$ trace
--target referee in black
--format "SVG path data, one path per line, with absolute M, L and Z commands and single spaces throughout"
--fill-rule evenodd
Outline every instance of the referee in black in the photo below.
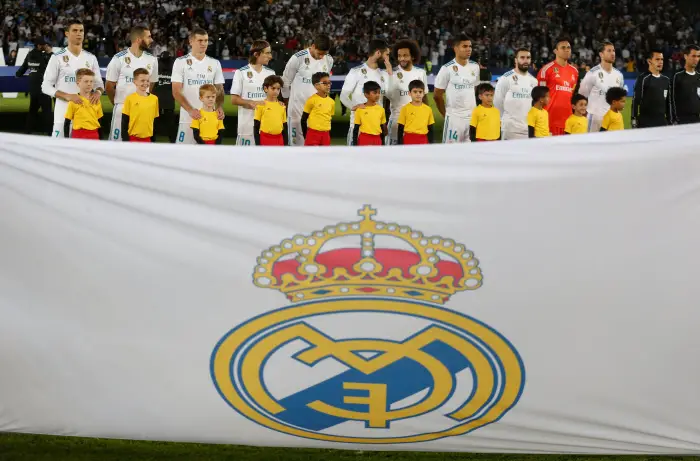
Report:
M 675 74 L 672 79 L 671 96 L 673 122 L 679 124 L 687 124 L 700 122 L 700 76 L 696 72 L 696 68 L 700 59 L 700 47 L 696 45 L 689 45 L 684 51 L 685 65 L 685 69 Z
M 32 133 L 33 124 L 36 119 L 40 120 L 40 131 L 45 134 L 50 135 L 52 127 L 52 102 L 51 97 L 42 93 L 41 86 L 46 68 L 52 53 L 52 48 L 41 38 L 35 39 L 35 48 L 29 51 L 22 65 L 16 72 L 16 77 L 22 77 L 29 69 L 29 82 L 30 104 L 26 127 L 26 134 Z M 40 119 L 38 113 L 41 108 L 42 116 Z
M 632 106 L 631 122 L 633 128 L 642 128 L 664 126 L 672 124 L 671 109 L 670 79 L 661 73 L 664 62 L 663 52 L 659 50 L 650 50 L 647 56 L 649 69 L 638 76 L 635 85 Z

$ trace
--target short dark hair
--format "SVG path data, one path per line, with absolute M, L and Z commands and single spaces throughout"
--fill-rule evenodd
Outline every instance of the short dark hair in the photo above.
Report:
M 454 38 L 453 43 L 453 48 L 458 46 L 461 42 L 468 41 L 473 43 L 471 37 L 464 33 L 460 33 Z
M 611 41 L 605 40 L 599 44 L 598 49 L 598 53 L 600 53 L 604 52 L 605 48 L 609 46 L 612 46 L 614 50 L 615 46 Z
M 191 32 L 189 36 L 190 39 L 192 39 L 197 35 L 203 36 L 206 35 L 208 36 L 208 32 L 204 29 L 203 28 L 195 27 Z
M 577 94 L 572 97 L 571 102 L 572 106 L 577 104 L 579 101 L 583 100 L 588 101 L 588 98 L 581 94 Z
M 365 82 L 363 88 L 363 93 L 365 94 L 376 91 L 381 91 L 381 87 L 378 82 L 373 81 L 369 81 Z
M 570 42 L 569 38 L 565 37 L 558 37 L 555 42 L 554 44 L 555 44 L 554 48 L 556 49 L 558 48 L 560 44 L 565 42 L 570 44 Z
M 383 52 L 389 48 L 389 47 L 386 41 L 382 39 L 374 39 L 369 42 L 368 52 L 368 56 L 369 56 L 373 55 L 376 51 L 380 51 Z
M 663 57 L 663 52 L 661 49 L 657 48 L 651 48 L 653 49 L 649 49 L 646 55 L 646 59 L 652 59 L 654 56 L 654 54 L 661 54 Z
M 401 49 L 408 49 L 411 55 L 413 63 L 416 64 L 420 62 L 421 52 L 418 44 L 415 40 L 407 39 L 401 39 L 394 44 L 391 54 L 394 59 L 398 59 L 398 51 Z
M 606 93 L 606 102 L 611 105 L 613 101 L 624 99 L 627 97 L 627 90 L 621 87 L 610 87 Z
M 312 84 L 314 85 L 318 84 L 321 80 L 322 78 L 326 77 L 330 77 L 330 75 L 326 72 L 317 72 L 312 75 Z
M 68 32 L 71 28 L 73 25 L 77 25 L 84 26 L 82 21 L 78 19 L 71 19 L 65 23 L 65 31 Z
M 493 92 L 496 90 L 495 89 L 491 83 L 482 83 L 477 86 L 477 91 L 478 95 L 481 95 L 487 92 Z
M 134 80 L 137 76 L 142 75 L 150 75 L 149 71 L 147 69 L 143 68 L 139 68 L 135 70 L 134 69 L 133 76 Z
M 135 26 L 131 28 L 130 33 L 130 41 L 132 42 L 137 39 L 142 37 L 145 31 L 149 30 L 147 27 L 143 26 Z
M 419 80 L 412 80 L 409 84 L 408 88 L 410 93 L 413 89 L 421 89 L 425 92 L 425 85 L 423 81 Z
M 546 96 L 549 92 L 550 91 L 548 87 L 544 86 L 535 86 L 532 90 L 531 94 L 533 101 L 533 105 Z
M 264 79 L 263 84 L 263 88 L 268 88 L 275 84 L 279 84 L 281 89 L 284 85 L 284 83 L 283 78 L 277 75 L 269 75 Z
M 315 36 L 313 44 L 317 50 L 326 52 L 330 50 L 332 43 L 330 36 L 323 34 Z
M 252 44 L 249 53 L 249 60 L 248 58 L 249 63 L 255 65 L 257 61 L 257 59 L 265 48 L 271 47 L 268 41 L 262 40 L 255 40 Z
M 515 50 L 515 54 L 514 57 L 518 57 L 517 56 L 520 52 L 524 52 L 531 53 L 530 49 L 525 47 L 520 47 Z
M 695 44 L 689 44 L 691 45 L 687 45 L 683 52 L 684 55 L 688 55 L 693 51 L 700 51 L 700 46 L 699 46 Z

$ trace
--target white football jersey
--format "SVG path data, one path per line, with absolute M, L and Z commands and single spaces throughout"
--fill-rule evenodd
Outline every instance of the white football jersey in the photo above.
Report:
M 494 99 L 494 106 L 500 111 L 503 121 L 507 120 L 527 127 L 527 116 L 532 106 L 532 89 L 538 85 L 537 79 L 532 75 L 528 73 L 524 75 L 514 70 L 510 70 L 501 76 L 497 81 Z
M 409 90 L 409 85 L 413 80 L 418 80 L 424 82 L 426 95 L 428 91 L 427 75 L 424 69 L 413 66 L 411 70 L 407 71 L 398 66 L 393 69 L 393 74 L 390 76 L 386 75 L 387 83 L 386 96 L 390 102 L 391 118 L 397 118 L 402 108 L 412 100 Z
M 436 77 L 434 87 L 446 91 L 446 113 L 453 116 L 462 117 L 469 117 L 472 111 L 476 106 L 475 88 L 479 84 L 480 74 L 480 67 L 475 61 L 468 61 L 464 67 L 453 60 L 442 66 Z
M 606 100 L 606 95 L 609 88 L 616 87 L 624 87 L 624 79 L 623 75 L 619 70 L 612 68 L 611 72 L 606 72 L 599 64 L 587 72 L 582 81 L 580 86 L 579 93 L 588 98 L 588 113 L 602 118 L 610 108 Z
M 91 69 L 95 74 L 94 88 L 104 88 L 104 84 L 102 79 L 98 62 L 94 55 L 84 50 L 77 56 L 73 55 L 66 47 L 52 55 L 47 65 L 42 84 L 42 92 L 54 98 L 57 90 L 71 94 L 78 94 L 79 90 L 76 81 L 75 72 L 82 68 Z M 54 110 L 54 123 L 63 123 L 68 104 L 69 103 L 57 97 Z
M 143 68 L 149 71 L 150 77 L 150 82 L 155 83 L 158 81 L 158 63 L 156 58 L 151 54 L 144 51 L 140 57 L 137 57 L 131 53 L 130 49 L 126 49 L 116 54 L 111 60 L 107 68 L 106 76 L 106 80 L 112 82 L 116 82 L 116 90 L 114 100 L 115 104 L 123 104 L 127 96 L 137 91 L 133 82 L 133 73 L 135 69 Z
M 288 113 L 290 119 L 300 119 L 303 113 L 303 108 L 306 102 L 311 96 L 317 92 L 312 83 L 312 75 L 319 72 L 323 72 L 330 73 L 333 66 L 333 59 L 329 54 L 318 60 L 313 58 L 309 49 L 305 49 L 292 56 L 289 60 L 282 75 L 284 83 L 281 94 L 285 98 L 289 98 Z
M 171 79 L 172 83 L 183 83 L 183 94 L 188 103 L 195 109 L 201 109 L 202 103 L 199 98 L 199 86 L 206 84 L 224 84 L 225 82 L 220 62 L 213 58 L 206 56 L 200 61 L 190 54 L 179 58 L 174 62 Z M 188 112 L 184 110 L 180 110 L 179 124 L 190 124 L 192 120 Z
M 351 69 L 345 79 L 342 87 L 340 99 L 343 104 L 349 109 L 359 104 L 364 104 L 367 100 L 364 95 L 363 85 L 369 81 L 375 81 L 380 85 L 381 91 L 381 96 L 377 104 L 383 106 L 383 98 L 386 92 L 386 86 L 388 82 L 388 74 L 379 68 L 373 69 L 369 67 L 364 63 L 359 66 Z
M 263 83 L 265 78 L 276 73 L 270 68 L 263 66 L 259 74 L 251 65 L 247 65 L 235 71 L 230 94 L 239 96 L 248 100 L 261 101 L 266 99 L 266 95 L 263 89 Z M 238 135 L 249 136 L 253 136 L 254 126 L 254 110 L 238 106 Z

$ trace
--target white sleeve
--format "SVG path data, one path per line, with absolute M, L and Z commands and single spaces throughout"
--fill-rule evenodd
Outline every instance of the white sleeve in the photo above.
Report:
M 287 63 L 282 76 L 284 84 L 281 91 L 283 98 L 288 99 L 290 96 L 291 87 L 296 76 L 298 68 L 298 58 L 296 55 L 292 55 Z
M 449 83 L 449 70 L 447 67 L 443 66 L 438 73 L 435 79 L 434 88 L 444 90 L 446 89 Z
M 213 81 L 215 85 L 218 84 L 224 85 L 225 81 L 222 68 L 220 61 L 216 60 L 215 61 L 215 70 L 214 79 Z
M 357 83 L 356 72 L 352 69 L 347 75 L 345 79 L 341 90 L 340 99 L 341 103 L 349 109 L 352 109 L 353 103 L 350 97 L 354 91 Z
M 95 74 L 95 82 L 94 89 L 101 88 L 104 90 L 105 86 L 101 73 L 101 70 L 96 56 L 92 55 L 92 70 Z
M 328 61 L 328 71 L 329 75 L 332 70 L 334 64 L 334 60 L 332 56 L 328 55 L 326 55 L 326 57 Z
M 499 111 L 502 117 L 504 113 L 504 104 L 508 91 L 508 79 L 501 76 L 498 80 L 495 88 L 494 105 Z
M 595 74 L 591 72 L 588 72 L 583 79 L 580 86 L 579 90 L 579 94 L 580 94 L 588 98 L 590 95 L 595 79 Z
M 154 58 L 153 66 L 150 73 L 150 82 L 155 83 L 157 83 L 159 79 L 158 78 L 158 60 Z
M 184 83 L 184 60 L 180 59 L 176 59 L 173 66 L 171 77 L 171 83 Z
M 624 79 L 624 75 L 622 74 L 623 73 L 618 71 L 618 76 L 620 80 L 620 87 L 623 88 L 624 88 L 625 84 Z
M 425 86 L 425 94 L 427 94 L 429 93 L 429 89 L 427 76 L 427 72 L 425 71 L 423 71 L 422 76 L 422 80 Z
M 243 84 L 242 74 L 240 70 L 236 70 L 233 77 L 230 92 L 231 95 L 235 95 L 242 96 Z M 286 87 L 286 82 L 285 85 Z
M 117 83 L 118 81 L 120 70 L 120 65 L 121 63 L 118 57 L 114 56 L 109 63 L 107 67 L 106 76 L 106 81 L 113 82 Z
M 43 93 L 51 97 L 55 97 L 56 93 L 56 86 L 58 78 L 60 65 L 58 60 L 55 55 L 52 55 L 48 63 L 43 79 L 41 89 Z

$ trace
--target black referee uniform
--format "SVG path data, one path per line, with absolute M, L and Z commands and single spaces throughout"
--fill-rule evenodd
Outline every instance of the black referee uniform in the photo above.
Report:
M 696 123 L 700 122 L 700 75 L 696 72 L 688 73 L 685 69 L 673 75 L 671 91 L 672 116 L 675 123 L 682 124 Z
M 31 133 L 35 120 L 39 120 L 40 131 L 45 134 L 50 134 L 52 127 L 52 102 L 51 97 L 42 93 L 41 86 L 46 68 L 52 54 L 43 51 L 40 47 L 45 45 L 44 40 L 37 40 L 36 44 L 37 46 L 28 53 L 22 65 L 16 72 L 16 77 L 22 77 L 28 70 L 30 102 L 29 111 L 27 118 L 26 131 L 27 134 Z M 42 115 L 39 119 L 39 110 L 41 110 Z
M 662 74 L 655 75 L 648 71 L 639 75 L 636 81 L 633 98 L 631 119 L 639 128 L 664 126 L 668 125 L 672 122 L 671 109 L 670 79 Z

